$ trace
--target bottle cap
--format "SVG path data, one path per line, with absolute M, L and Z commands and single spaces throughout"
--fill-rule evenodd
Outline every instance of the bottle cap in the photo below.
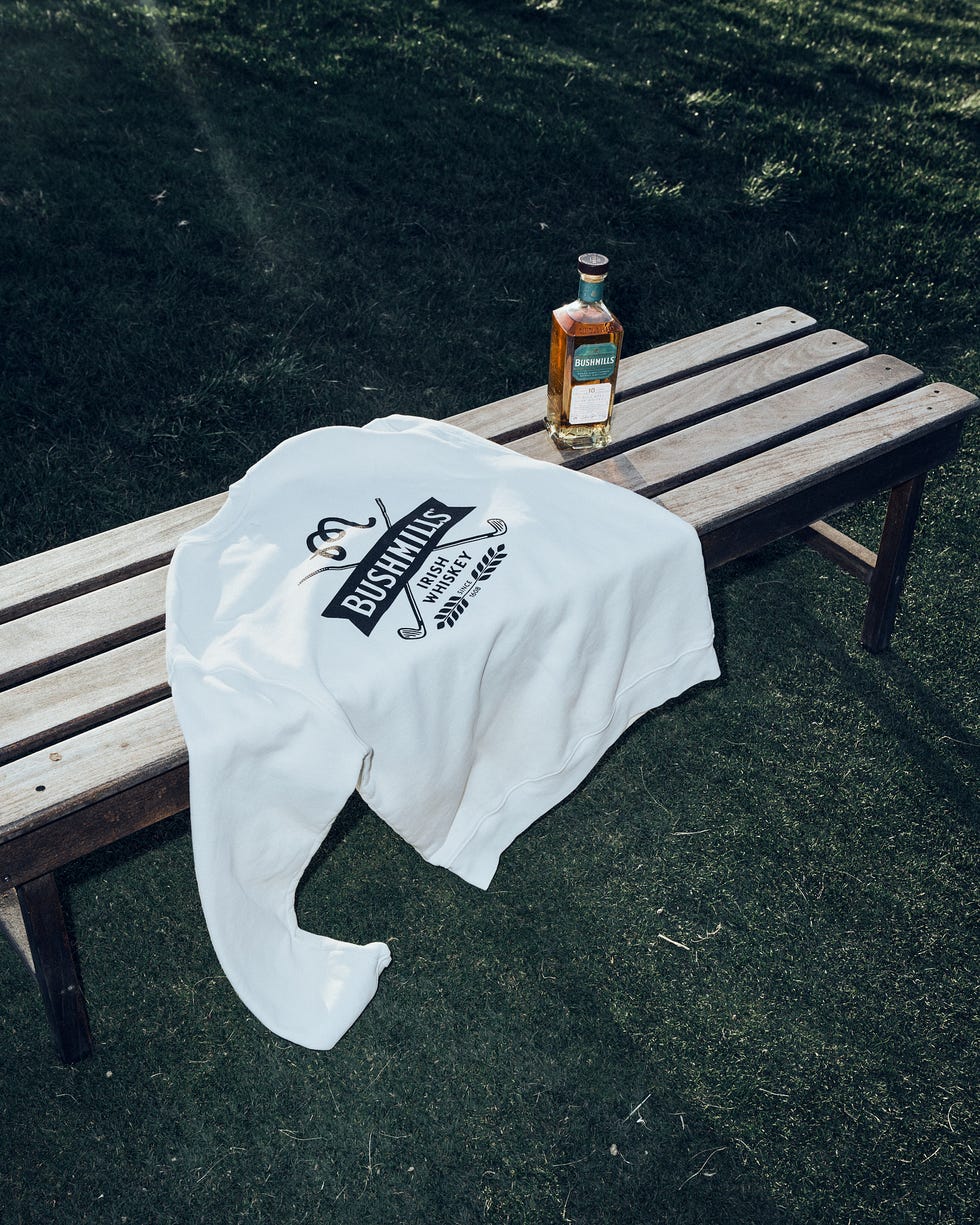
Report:
M 605 255 L 597 253 L 585 253 L 578 256 L 578 271 L 582 276 L 603 277 L 607 275 L 609 266 L 609 259 Z

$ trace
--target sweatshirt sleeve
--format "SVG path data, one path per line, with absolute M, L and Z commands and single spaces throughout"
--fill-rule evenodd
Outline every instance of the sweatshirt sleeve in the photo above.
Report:
M 173 666 L 171 678 L 177 713 L 189 747 L 191 820 L 195 869 L 205 918 L 218 959 L 232 986 L 258 1019 L 281 1037 L 313 1049 L 330 1049 L 374 997 L 379 976 L 390 961 L 390 950 L 382 942 L 359 946 L 298 929 L 294 894 L 301 876 L 357 784 L 366 751 L 340 710 L 327 699 L 314 705 L 303 695 L 281 687 L 258 686 L 237 670 L 204 671 L 187 659 Z

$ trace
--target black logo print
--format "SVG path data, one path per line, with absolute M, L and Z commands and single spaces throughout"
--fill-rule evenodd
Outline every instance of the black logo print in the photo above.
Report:
M 490 530 L 452 541 L 444 539 L 452 528 L 476 508 L 449 506 L 435 498 L 428 498 L 393 524 L 381 499 L 374 498 L 386 525 L 385 531 L 361 561 L 321 567 L 300 579 L 301 584 L 324 572 L 350 571 L 349 577 L 321 613 L 322 617 L 347 620 L 368 637 L 402 593 L 406 597 L 413 616 L 412 624 L 398 628 L 399 637 L 410 640 L 425 637 L 426 626 L 411 588 L 411 580 L 429 560 L 437 547 L 447 549 L 473 541 L 503 535 L 507 525 L 500 519 L 487 520 Z M 348 551 L 340 542 L 348 537 L 347 528 L 371 528 L 377 521 L 372 517 L 364 524 L 334 516 L 325 516 L 306 540 L 310 553 L 343 563 Z
M 490 548 L 478 564 L 471 570 L 470 579 L 460 590 L 445 603 L 436 615 L 436 625 L 439 630 L 455 625 L 459 618 L 469 605 L 470 599 L 478 592 L 480 584 L 486 582 L 495 572 L 506 556 L 506 550 L 504 545 Z
M 306 543 L 310 552 L 339 561 L 346 559 L 347 551 L 342 546 L 333 542 L 343 539 L 347 536 L 346 528 L 370 529 L 374 527 L 377 521 L 373 516 L 364 524 L 334 516 L 321 519 L 315 532 L 308 537 Z M 323 546 L 318 545 L 316 541 L 323 541 Z

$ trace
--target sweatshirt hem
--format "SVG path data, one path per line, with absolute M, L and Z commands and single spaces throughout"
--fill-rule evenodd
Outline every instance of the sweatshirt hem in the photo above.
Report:
M 239 979 L 226 974 L 239 997 L 260 1023 L 285 1041 L 316 1051 L 330 1051 L 344 1037 L 373 999 L 378 989 L 381 976 L 392 960 L 390 948 L 381 941 L 361 946 L 334 940 L 328 937 L 318 937 L 324 942 L 326 955 L 320 993 L 315 1005 L 297 1018 L 283 1013 L 278 1001 L 270 1001 L 253 992 Z M 316 982 L 316 975 L 306 976 L 305 983 Z M 337 993 L 340 987 L 346 987 L 346 993 L 341 999 Z M 336 995 L 329 1005 L 323 998 Z
M 426 857 L 432 864 L 446 868 L 476 887 L 486 889 L 494 877 L 502 852 L 527 828 L 572 792 L 586 777 L 604 754 L 637 718 L 699 683 L 717 678 L 721 674 L 712 642 L 682 653 L 671 663 L 646 674 L 616 696 L 611 713 L 602 726 L 580 738 L 565 761 L 546 774 L 516 782 L 496 808 L 462 839 L 450 837 L 433 855 Z

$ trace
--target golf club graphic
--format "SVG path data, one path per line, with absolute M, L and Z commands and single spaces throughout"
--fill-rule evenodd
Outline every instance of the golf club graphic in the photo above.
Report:
M 328 523 L 342 524 L 347 527 L 368 528 L 373 527 L 376 521 L 373 516 L 363 524 L 335 517 L 328 516 L 320 520 L 317 530 L 307 539 L 307 547 L 316 555 L 341 560 L 347 556 L 346 550 L 338 543 L 348 534 L 341 527 L 329 528 Z M 506 534 L 507 526 L 504 520 L 488 516 L 486 522 L 489 530 L 453 540 L 442 541 L 438 548 L 448 550 L 476 541 L 495 538 Z M 403 589 L 408 599 L 414 619 L 414 624 L 398 628 L 398 636 L 406 640 L 417 640 L 426 636 L 426 626 L 410 586 L 407 582 Z M 320 567 L 299 580 L 299 585 L 320 574 L 327 572 L 356 570 L 362 562 L 350 562 Z M 392 528 L 392 521 L 382 500 L 376 496 L 374 500 L 380 511 L 389 532 Z M 318 538 L 324 541 L 324 546 L 318 549 L 314 548 L 314 541 Z
M 478 534 L 457 540 L 443 542 L 440 548 L 449 549 L 478 540 L 489 539 L 506 534 L 507 526 L 505 522 L 498 518 L 487 518 L 486 522 L 490 526 L 491 531 Z

